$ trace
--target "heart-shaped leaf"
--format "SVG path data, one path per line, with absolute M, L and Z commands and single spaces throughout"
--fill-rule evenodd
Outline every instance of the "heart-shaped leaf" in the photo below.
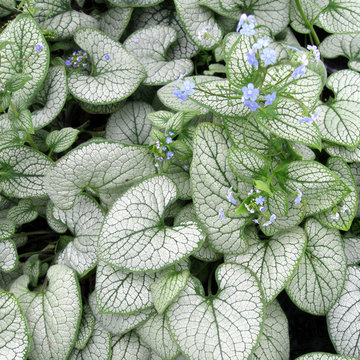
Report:
M 75 272 L 63 265 L 54 265 L 49 268 L 47 275 L 49 282 L 47 289 L 39 292 L 33 292 L 28 289 L 29 281 L 29 276 L 23 275 L 16 280 L 11 287 L 11 292 L 15 294 L 20 304 L 28 323 L 29 332 L 32 340 L 30 346 L 29 357 L 41 360 L 56 359 L 63 359 L 68 357 L 75 343 L 78 330 L 80 323 L 82 306 L 80 288 Z M 53 311 L 56 307 L 57 311 Z
M 44 183 L 44 176 L 51 166 L 52 162 L 49 158 L 42 153 L 24 146 L 14 146 L 12 147 L 4 148 L 0 150 L 0 162 L 2 175 L 0 179 L 0 183 L 3 193 L 10 196 L 15 196 L 19 198 L 32 197 L 38 197 L 46 194 Z
M 354 356 L 354 357 L 359 358 L 360 354 L 360 350 L 358 346 L 360 334 L 360 328 L 359 324 L 360 320 L 360 291 L 359 282 L 360 270 L 358 266 L 349 266 L 347 269 L 345 284 L 340 296 L 335 304 L 327 315 L 328 331 L 333 344 L 337 352 L 344 355 Z
M 153 164 L 153 156 L 149 153 L 148 148 L 140 146 L 133 146 L 109 141 L 99 140 L 83 144 L 68 153 L 57 161 L 55 165 L 47 174 L 45 182 L 46 190 L 51 199 L 58 208 L 65 209 L 70 209 L 74 202 L 76 195 L 80 193 L 83 189 L 89 188 L 96 193 L 107 193 L 110 189 L 114 190 L 122 186 L 127 187 L 147 176 L 155 173 L 155 168 Z
M 162 85 L 175 80 L 184 73 L 189 73 L 193 71 L 193 64 L 191 60 L 182 58 L 183 59 L 167 60 L 166 56 L 166 52 L 169 47 L 177 38 L 177 32 L 172 27 L 163 25 L 155 25 L 153 26 L 139 30 L 130 35 L 124 43 L 125 49 L 135 56 L 144 67 L 147 75 L 143 83 L 146 85 Z
M 304 256 L 301 260 L 299 265 L 293 277 L 286 288 L 287 293 L 295 304 L 301 309 L 315 315 L 325 315 L 332 307 L 341 293 L 344 284 L 346 273 L 346 260 L 341 238 L 339 231 L 326 228 L 314 219 L 309 219 L 304 226 L 308 241 Z
M 97 30 L 89 28 L 81 28 L 75 33 L 74 40 L 80 47 L 88 53 L 92 62 L 92 71 L 90 75 L 85 72 L 73 71 L 68 79 L 68 84 L 69 90 L 75 98 L 88 103 L 101 105 L 114 103 L 124 99 L 131 95 L 137 88 L 145 77 L 145 73 L 143 68 L 140 63 L 119 44 L 101 32 Z
M 357 358 L 353 357 L 339 355 L 329 354 L 331 353 L 315 352 L 311 353 L 309 353 L 296 358 L 295 360 L 357 360 Z
M 0 290 L 0 316 L 1 320 L 0 327 L 0 331 L 2 339 L 0 346 L 0 356 L 4 359 L 26 359 L 28 354 L 28 349 L 30 340 L 25 318 L 17 300 L 14 295 Z
M 181 350 L 187 357 L 195 359 L 219 359 L 224 358 L 243 359 L 249 358 L 258 340 L 262 326 L 264 313 L 263 297 L 258 281 L 250 270 L 238 264 L 224 264 L 217 268 L 216 274 L 219 290 L 217 294 L 211 297 L 205 297 L 200 282 L 194 278 L 190 278 L 188 284 L 177 300 L 169 307 L 166 313 L 169 323 L 170 331 Z M 194 344 L 203 344 L 195 347 Z
M 174 359 L 180 352 L 178 347 L 172 338 L 164 315 L 154 314 L 143 324 L 136 329 L 136 332 L 142 341 L 152 349 L 155 353 L 159 355 L 161 359 Z
M 147 120 L 147 116 L 155 110 L 148 104 L 144 102 L 128 102 L 119 110 L 110 115 L 106 127 L 106 138 L 123 142 L 129 144 L 142 145 L 149 144 L 150 140 L 150 134 L 152 127 L 151 123 Z
M 49 61 L 49 52 L 46 41 L 37 24 L 30 15 L 22 14 L 12 21 L 7 26 L 0 36 L 0 41 L 6 40 L 10 43 L 0 50 L 0 56 L 2 60 L 0 66 L 0 72 L 2 75 L 2 81 L 5 82 L 14 75 L 19 74 L 31 76 L 31 80 L 27 81 L 23 88 L 20 89 L 12 94 L 12 99 L 15 104 L 20 105 L 24 108 L 28 105 L 36 94 L 45 79 L 47 73 Z M 40 51 L 36 51 L 36 45 L 42 45 L 43 47 Z
M 63 264 L 73 269 L 82 277 L 95 267 L 97 260 L 96 252 L 97 250 L 97 243 L 100 230 L 104 217 L 103 211 L 93 199 L 83 193 L 76 197 L 72 208 L 68 210 L 62 210 L 56 207 L 53 208 L 52 213 L 55 219 L 67 225 L 69 229 L 75 237 L 58 256 L 57 261 L 59 264 Z
M 18 204 L 10 209 L 7 215 L 7 218 L 15 223 L 15 224 L 20 225 L 31 222 L 37 218 L 38 214 L 35 207 L 30 199 L 21 199 Z
M 48 145 L 52 152 L 59 153 L 57 152 L 62 152 L 68 149 L 75 141 L 79 132 L 79 130 L 71 128 L 72 127 L 65 127 L 60 130 L 55 130 L 50 133 L 47 137 L 46 140 L 46 144 Z
M 239 255 L 226 255 L 225 262 L 232 262 L 246 266 L 255 273 L 259 280 L 265 296 L 265 302 L 270 303 L 278 295 L 288 282 L 294 273 L 304 252 L 306 244 L 306 236 L 303 230 L 299 227 L 295 227 L 274 236 L 268 240 L 260 240 L 256 231 L 254 228 L 247 229 L 245 234 L 249 242 L 249 248 L 246 253 Z
M 163 214 L 166 207 L 178 197 L 176 185 L 168 178 L 164 176 L 155 176 L 128 190 L 113 206 L 106 217 L 100 234 L 98 255 L 100 259 L 116 267 L 126 270 L 136 272 L 157 271 L 188 256 L 201 246 L 205 238 L 204 232 L 196 222 L 190 221 L 176 225 L 171 228 L 164 225 L 163 220 Z
M 223 127 L 218 125 L 205 123 L 198 126 L 195 134 L 193 149 L 194 153 L 191 171 L 191 177 L 193 192 L 194 207 L 198 218 L 205 227 L 208 241 L 213 248 L 219 252 L 242 253 L 247 249 L 247 242 L 242 235 L 246 221 L 245 217 L 238 216 L 232 213 L 236 207 L 230 203 L 227 198 L 227 194 L 230 187 L 241 187 L 233 173 L 232 173 L 228 164 L 227 153 L 231 145 L 229 140 Z M 231 212 L 225 219 L 218 214 L 221 209 L 224 213 Z
M 143 274 L 131 273 L 117 269 L 101 261 L 100 260 L 97 267 L 96 280 L 96 293 L 98 308 L 102 313 L 123 314 L 131 314 L 145 310 L 153 307 L 153 304 L 151 296 L 150 287 L 158 276 L 155 274 Z
M 321 134 L 324 139 L 333 143 L 346 146 L 355 147 L 360 143 L 360 129 L 358 125 L 358 114 L 360 110 L 360 73 L 350 70 L 342 70 L 334 73 L 327 79 L 327 87 L 331 89 L 335 95 L 335 100 L 332 104 L 321 105 L 318 109 L 323 119 L 319 124 Z

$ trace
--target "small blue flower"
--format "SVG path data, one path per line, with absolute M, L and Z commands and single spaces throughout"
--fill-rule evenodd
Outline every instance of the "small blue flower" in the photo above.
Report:
M 261 107 L 254 101 L 245 100 L 244 103 L 245 106 L 249 107 L 251 111 L 255 111 Z
M 77 57 L 77 61 L 80 62 L 82 62 L 80 61 L 84 58 L 82 56 L 78 56 L 80 57 Z
M 247 57 L 249 64 L 255 67 L 255 69 L 257 69 L 259 64 L 257 58 L 256 60 L 256 56 L 253 50 L 251 50 L 247 53 Z
M 259 39 L 258 39 L 256 43 L 253 45 L 253 49 L 256 51 L 257 50 L 261 50 L 259 49 L 266 48 L 270 43 L 270 39 L 268 38 L 261 38 Z
M 110 56 L 107 54 L 104 55 L 105 60 L 110 60 Z
M 266 66 L 273 64 L 275 64 L 277 60 L 277 55 L 275 49 L 265 48 L 260 56 L 261 60 L 263 61 Z
M 228 190 L 228 194 L 227 197 L 228 201 L 235 205 L 236 205 L 237 201 L 236 200 L 233 196 L 232 188 L 231 186 Z
M 256 193 L 258 193 L 258 194 L 262 192 L 260 191 L 262 190 L 256 189 Z
M 299 78 L 299 77 L 304 75 L 306 71 L 306 67 L 303 63 L 302 65 L 298 66 L 295 70 L 291 76 L 295 79 Z
M 334 220 L 338 220 L 340 217 L 339 213 L 337 211 L 336 214 L 331 214 L 331 219 Z
M 341 209 L 341 213 L 345 213 L 348 209 L 349 208 L 345 205 L 343 205 Z
M 174 136 L 176 134 L 170 131 L 167 133 L 171 136 Z
M 220 208 L 218 215 L 219 213 L 219 215 L 222 219 L 226 219 L 226 217 L 222 208 Z
M 35 46 L 35 51 L 39 52 L 40 51 L 45 48 L 43 44 L 44 43 L 40 43 Z
M 194 86 L 195 88 L 195 83 L 191 81 L 187 80 L 186 80 L 180 88 L 180 89 L 186 96 L 191 95 L 192 95 L 195 93 Z
M 259 208 L 260 212 L 261 212 L 265 211 L 265 207 L 263 206 L 262 206 Z
M 243 35 L 248 36 L 252 36 L 256 34 L 255 27 L 255 25 L 251 23 L 252 24 L 245 23 L 242 25 L 242 29 L 240 30 L 240 34 Z
M 166 140 L 166 144 L 169 144 L 173 142 L 172 138 L 171 137 L 167 137 Z
M 276 98 L 276 92 L 271 93 L 273 94 L 267 94 L 265 97 L 265 101 L 266 99 L 264 106 L 266 106 L 271 105 Z
M 262 225 L 265 227 L 268 226 L 274 222 L 276 218 L 276 215 L 274 214 L 273 213 L 270 217 L 269 221 L 268 221 Z
M 174 95 L 183 101 L 185 101 L 187 97 L 188 96 L 179 89 L 175 89 L 173 92 Z
M 253 194 L 254 190 L 252 188 L 248 194 L 249 196 Z
M 258 96 L 259 96 L 259 89 L 255 88 L 253 83 L 249 83 L 247 87 L 246 86 L 242 87 L 242 91 L 244 95 L 244 99 L 254 101 L 256 101 Z
M 256 204 L 259 205 L 263 205 L 264 201 L 265 201 L 264 197 L 262 197 L 261 195 L 256 198 L 255 199 Z
M 167 160 L 171 159 L 174 155 L 175 154 L 171 151 L 169 151 L 166 153 L 167 159 Z
M 208 34 L 212 27 L 210 25 L 206 25 L 197 32 L 197 37 L 200 41 L 201 40 L 207 37 L 207 33 Z
M 317 64 L 319 63 L 321 55 L 319 50 L 316 45 L 308 45 L 307 48 L 310 52 L 311 50 L 311 62 L 315 62 L 315 60 Z
M 76 67 L 78 67 L 79 64 L 76 62 L 74 62 L 73 66 Z
M 156 160 L 161 162 L 165 160 L 164 159 L 163 157 L 160 157 L 156 159 Z
M 300 189 L 297 188 L 297 192 L 298 194 L 295 200 L 294 201 L 295 205 L 299 204 L 302 200 L 303 193 L 302 193 Z
M 86 68 L 87 66 L 87 64 L 85 62 L 83 65 L 83 68 Z
M 154 166 L 158 168 L 160 165 L 157 163 L 155 163 Z
M 162 146 L 161 149 L 162 151 L 166 151 L 167 149 L 167 147 L 166 146 Z
M 303 122 L 307 123 L 311 123 L 309 124 L 313 123 L 313 119 L 310 117 L 303 117 L 305 118 L 300 118 L 302 119 L 298 120 L 299 123 L 303 123 Z
M 256 219 L 253 220 L 253 221 L 255 224 L 259 224 L 259 221 Z
M 160 149 L 161 145 L 160 146 L 160 142 L 158 139 L 156 142 L 156 148 L 159 149 Z
M 65 62 L 65 63 L 67 66 L 71 66 L 72 62 L 71 64 L 71 60 L 67 59 Z
M 241 28 L 242 28 L 245 23 L 252 24 L 254 25 L 255 23 L 255 19 L 254 15 L 249 15 L 248 17 L 244 12 L 240 17 L 237 25 L 236 32 L 239 32 Z

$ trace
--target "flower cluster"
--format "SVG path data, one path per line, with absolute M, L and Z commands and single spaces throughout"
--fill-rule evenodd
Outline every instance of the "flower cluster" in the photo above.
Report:
M 334 210 L 333 208 L 333 213 L 331 215 L 331 219 L 334 220 L 339 220 L 340 216 L 339 212 Z M 345 205 L 343 205 L 340 211 L 343 215 L 348 209 L 349 208 Z
M 311 113 L 310 116 L 311 117 L 306 117 L 302 118 L 299 120 L 298 121 L 299 123 L 303 123 L 303 122 L 311 124 L 315 121 L 315 122 L 319 122 L 320 120 L 319 114 L 317 110 L 315 113 Z
M 79 50 L 74 52 L 73 52 L 71 57 L 65 61 L 65 64 L 70 67 L 71 66 L 75 68 L 82 68 L 86 69 L 87 67 L 88 54 L 87 53 L 82 51 L 83 50 Z
M 255 17 L 252 15 L 247 16 L 246 14 L 241 14 L 239 21 L 237 25 L 236 32 L 240 32 L 241 35 L 250 36 L 255 35 L 256 31 L 255 30 Z
M 257 40 L 257 42 L 253 45 L 251 49 L 247 54 L 247 59 L 250 65 L 254 66 L 256 70 L 259 65 L 259 59 L 266 66 L 268 66 L 276 63 L 277 59 L 277 54 L 275 50 L 268 47 L 270 44 L 270 39 L 265 37 Z
M 316 45 L 308 45 L 307 48 L 310 52 L 306 53 L 293 46 L 289 46 L 287 47 L 294 51 L 294 54 L 297 53 L 296 58 L 296 62 L 298 66 L 295 70 L 291 76 L 295 79 L 297 79 L 302 76 L 306 73 L 306 66 L 308 65 L 309 61 L 318 63 L 320 60 L 320 52 L 317 47 Z
M 173 136 L 176 135 L 172 132 L 170 131 L 166 134 L 165 145 L 164 143 L 157 140 L 154 146 L 153 151 L 155 159 L 155 167 L 159 167 L 161 162 L 169 160 L 174 157 L 174 152 L 170 150 L 169 143 L 170 145 L 173 141 Z
M 242 100 L 243 100 L 245 106 L 249 107 L 251 111 L 255 111 L 260 108 L 260 105 L 255 101 L 258 99 L 259 93 L 259 89 L 255 87 L 253 83 L 250 83 L 242 88 L 243 96 Z M 271 105 L 276 98 L 276 92 L 271 93 L 273 94 L 267 94 L 265 97 L 265 101 L 266 99 L 264 106 L 266 106 Z
M 179 89 L 178 85 L 179 83 L 187 73 L 183 73 L 185 74 L 180 75 L 176 82 L 174 86 L 175 90 L 173 92 L 174 95 L 183 101 L 185 101 L 189 95 L 193 95 L 195 92 L 195 83 L 186 79 L 180 87 Z

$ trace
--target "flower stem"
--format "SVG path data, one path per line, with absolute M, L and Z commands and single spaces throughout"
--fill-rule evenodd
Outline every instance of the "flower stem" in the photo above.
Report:
M 295 0 L 296 5 L 306 25 L 309 29 L 311 32 L 311 34 L 317 46 L 321 45 L 320 44 L 320 41 L 315 31 L 313 26 L 309 21 L 305 13 L 304 12 L 300 3 L 300 0 Z

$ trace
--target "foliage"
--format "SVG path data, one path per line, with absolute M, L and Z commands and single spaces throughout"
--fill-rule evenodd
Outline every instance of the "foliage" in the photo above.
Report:
M 110 0 L 103 4 L 89 0 L 5 0 L 0 3 L 1 32 L 0 42 L 0 357 L 6 359 L 167 359 L 290 359 L 289 324 L 278 294 L 284 291 L 298 308 L 312 315 L 326 316 L 328 332 L 337 354 L 319 352 L 304 354 L 297 359 L 355 359 L 360 357 L 360 241 L 359 237 L 360 133 L 360 77 L 359 72 L 360 1 L 268 0 Z M 349 59 L 348 69 L 330 69 L 326 59 L 341 55 Z M 298 43 L 299 33 L 306 34 L 305 43 Z

